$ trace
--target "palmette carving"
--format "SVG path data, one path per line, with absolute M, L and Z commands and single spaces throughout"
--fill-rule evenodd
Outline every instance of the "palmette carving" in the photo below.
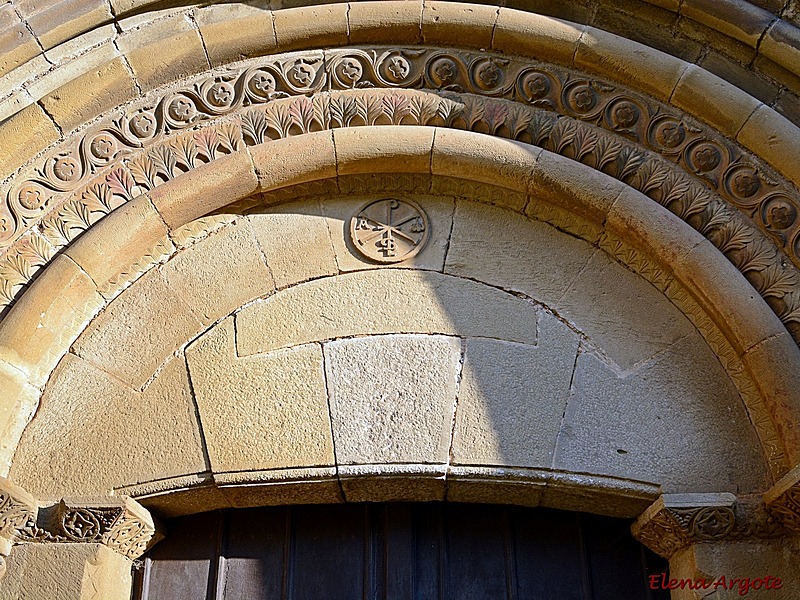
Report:
M 381 48 L 334 50 L 322 53 L 299 53 L 250 61 L 242 68 L 224 70 L 133 106 L 83 135 L 72 149 L 57 149 L 34 168 L 15 177 L 0 213 L 0 245 L 9 247 L 0 260 L 0 307 L 9 305 L 50 256 L 119 205 L 140 194 L 214 159 L 254 144 L 335 127 L 414 124 L 466 129 L 540 146 L 603 171 L 653 198 L 708 237 L 738 267 L 768 302 L 796 339 L 800 342 L 800 299 L 797 269 L 781 260 L 784 253 L 800 264 L 800 230 L 796 190 L 728 140 L 663 104 L 569 70 L 491 55 L 450 50 Z M 48 246 L 40 255 L 23 250 L 22 233 L 35 227 Z

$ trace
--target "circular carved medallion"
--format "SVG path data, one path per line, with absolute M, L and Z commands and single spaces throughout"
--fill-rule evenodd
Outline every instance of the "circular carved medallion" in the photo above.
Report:
M 369 202 L 360 209 L 350 220 L 350 236 L 354 248 L 367 259 L 382 263 L 396 263 L 411 258 L 421 251 L 429 237 L 430 228 L 427 216 L 420 206 L 413 201 L 388 198 Z

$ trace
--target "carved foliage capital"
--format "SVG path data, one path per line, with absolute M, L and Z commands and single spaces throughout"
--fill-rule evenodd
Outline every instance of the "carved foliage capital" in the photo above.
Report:
M 771 538 L 783 536 L 788 532 L 759 502 L 748 502 L 739 500 L 731 493 L 712 493 L 708 494 L 664 494 L 640 516 L 632 527 L 633 536 L 662 557 L 669 558 L 679 550 L 694 543 L 714 542 L 752 538 Z
M 770 513 L 783 524 L 783 526 L 795 533 L 800 533 L 800 465 L 793 469 L 765 494 L 765 502 Z

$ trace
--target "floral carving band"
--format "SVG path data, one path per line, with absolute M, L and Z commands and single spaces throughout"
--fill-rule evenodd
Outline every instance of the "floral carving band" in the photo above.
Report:
M 220 69 L 165 92 L 156 92 L 118 111 L 59 146 L 4 182 L 0 221 L 0 311 L 14 303 L 34 275 L 60 250 L 102 217 L 134 197 L 195 168 L 250 145 L 331 128 L 407 124 L 456 128 L 502 137 L 541 147 L 592 167 L 626 183 L 667 208 L 709 239 L 744 275 L 782 321 L 796 341 L 800 341 L 800 222 L 797 190 L 768 166 L 724 137 L 673 108 L 636 93 L 568 69 L 490 54 L 431 48 L 386 48 L 296 53 L 252 60 L 231 68 Z

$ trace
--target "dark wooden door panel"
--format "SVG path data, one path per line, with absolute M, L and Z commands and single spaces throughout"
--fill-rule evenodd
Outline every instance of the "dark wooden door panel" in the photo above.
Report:
M 228 510 L 176 519 L 169 523 L 169 536 L 147 555 L 144 569 L 137 574 L 136 600 L 666 600 L 669 596 L 646 590 L 646 573 L 666 571 L 667 563 L 648 552 L 630 536 L 628 521 L 550 510 L 500 506 L 432 503 L 428 504 L 365 504 Z

